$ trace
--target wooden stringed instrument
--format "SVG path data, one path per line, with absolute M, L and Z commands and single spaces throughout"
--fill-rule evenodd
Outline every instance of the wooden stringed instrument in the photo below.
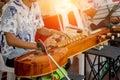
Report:
M 31 51 L 31 52 L 25 54 L 19 57 L 15 60 L 15 73 L 18 77 L 22 77 L 27 78 L 39 76 L 45 75 L 51 73 L 51 72 L 56 70 L 57 68 L 57 67 L 51 60 L 47 55 L 46 53 L 42 53 L 41 55 L 41 53 L 36 55 L 35 53 L 36 53 L 35 51 Z M 58 54 L 50 53 L 50 55 L 54 58 L 57 63 L 59 63 L 60 66 L 64 66 L 66 64 L 68 57 L 67 59 L 66 53 L 62 53 Z
M 99 41 L 98 38 L 102 35 L 109 33 L 111 31 L 107 28 L 103 28 L 99 30 L 95 33 L 91 34 L 87 36 L 82 37 L 80 36 L 76 36 L 67 40 L 66 40 L 59 42 L 56 44 L 58 48 L 60 47 L 64 47 L 68 48 L 68 49 L 67 53 L 59 53 L 61 54 L 50 53 L 51 55 L 55 60 L 61 67 L 65 65 L 67 61 L 67 59 L 87 50 L 94 47 L 107 41 L 109 40 L 105 38 Z M 25 54 L 19 57 L 15 60 L 15 74 L 19 77 L 27 77 L 27 78 L 31 77 L 35 77 L 45 75 L 52 72 L 53 69 L 53 71 L 57 69 L 56 65 L 48 58 L 47 54 L 43 53 L 43 54 L 34 55 L 35 51 L 31 51 L 31 52 Z M 51 71 L 51 67 L 52 65 L 52 69 Z
M 107 35 L 105 34 L 110 33 L 110 30 L 108 28 L 104 28 L 107 23 L 106 24 L 106 20 L 109 20 L 110 17 L 114 11 L 118 9 L 119 5 L 120 4 L 116 5 L 115 5 L 106 17 L 105 20 L 100 23 L 101 24 L 94 27 L 93 25 L 93 30 L 95 30 L 99 28 L 101 28 L 100 30 L 95 33 L 87 35 L 89 36 L 85 36 L 81 37 L 81 34 L 79 37 L 79 35 L 64 41 L 58 42 L 56 45 L 56 47 L 65 47 L 69 50 L 68 51 L 67 53 L 56 54 L 54 53 L 50 53 L 55 60 L 60 66 L 64 66 L 66 63 L 68 58 L 70 58 L 81 53 L 98 45 L 103 44 L 103 43 L 108 41 L 110 39 L 104 38 L 100 38 L 101 35 Z M 50 60 L 50 64 L 49 61 L 47 54 L 43 53 L 44 54 L 34 55 L 35 51 L 33 51 L 28 53 L 27 53 L 19 57 L 15 60 L 15 74 L 19 77 L 33 77 L 45 75 L 49 73 L 51 73 L 51 65 L 53 71 L 57 69 L 56 65 Z M 120 32 L 120 29 L 117 29 L 118 32 L 119 30 Z M 113 30 L 117 31 L 116 30 L 116 29 Z M 105 21 L 105 25 L 104 23 Z

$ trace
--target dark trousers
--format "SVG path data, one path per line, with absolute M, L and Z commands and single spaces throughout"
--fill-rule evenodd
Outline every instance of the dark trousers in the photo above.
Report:
M 7 57 L 6 64 L 5 62 L 6 66 L 14 68 L 14 62 L 15 58 L 11 59 L 8 59 Z

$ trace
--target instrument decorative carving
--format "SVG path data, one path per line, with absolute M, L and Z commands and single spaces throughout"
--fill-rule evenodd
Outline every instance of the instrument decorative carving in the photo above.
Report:
M 19 57 L 15 60 L 15 74 L 19 77 L 24 77 L 28 78 L 33 77 L 44 75 L 52 72 L 53 70 L 54 72 L 57 68 L 57 66 L 48 58 L 47 54 L 44 53 L 35 55 L 34 53 L 37 53 L 34 51 L 27 53 Z M 64 66 L 66 64 L 68 57 L 67 59 L 66 53 L 57 54 L 51 53 L 51 55 L 60 66 Z M 52 65 L 52 70 L 51 69 L 50 65 L 51 67 Z

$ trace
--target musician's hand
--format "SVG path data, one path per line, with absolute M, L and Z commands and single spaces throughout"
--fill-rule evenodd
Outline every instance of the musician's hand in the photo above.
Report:
M 54 34 L 64 37 L 65 39 L 69 39 L 70 38 L 66 33 L 52 29 L 51 28 L 52 35 L 56 35 Z
M 56 44 L 62 40 L 58 40 L 61 39 L 60 36 L 55 34 L 56 35 L 51 36 L 44 41 L 45 45 L 46 45 L 47 49 L 50 53 L 59 53 L 57 54 L 61 53 L 65 53 L 69 50 L 68 49 L 64 47 L 58 48 L 56 48 Z
M 111 17 L 110 20 L 110 22 L 114 24 L 118 24 L 120 22 L 120 18 L 118 17 Z
M 57 43 L 62 41 L 67 39 L 65 37 L 60 35 L 55 34 L 51 36 L 44 41 L 45 44 L 48 49 L 55 48 Z
M 57 41 L 51 37 L 50 37 L 44 41 L 44 43 L 49 50 L 51 47 L 55 47 L 57 43 Z

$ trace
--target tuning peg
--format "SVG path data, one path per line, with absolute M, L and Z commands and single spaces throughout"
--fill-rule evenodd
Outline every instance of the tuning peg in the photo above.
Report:
M 120 33 L 117 33 L 117 37 L 120 37 Z

